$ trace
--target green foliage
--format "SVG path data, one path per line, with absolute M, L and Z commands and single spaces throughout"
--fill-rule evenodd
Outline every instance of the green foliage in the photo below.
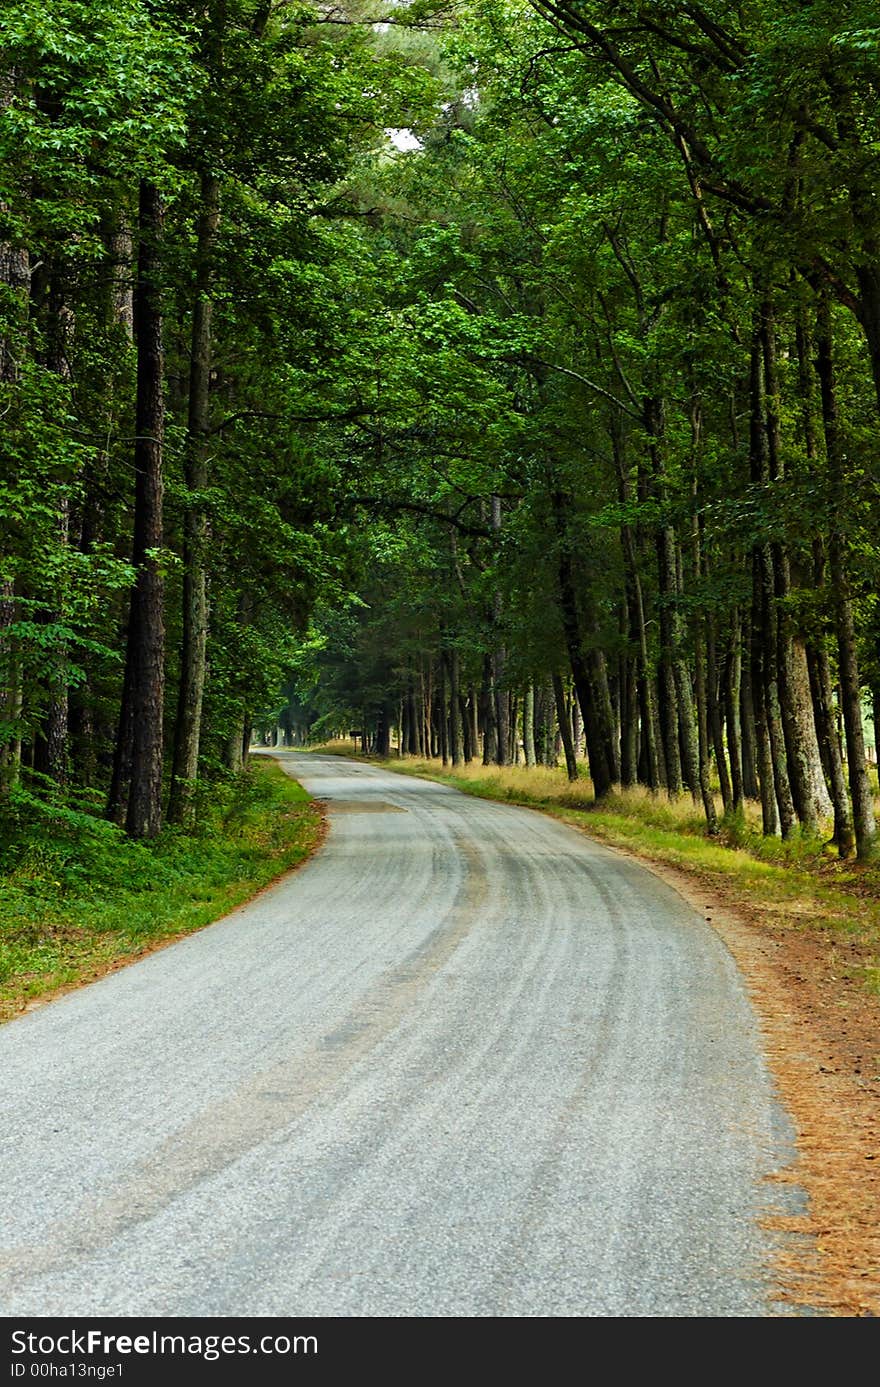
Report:
M 302 788 L 276 767 L 259 763 L 245 776 L 216 781 L 199 799 L 197 828 L 190 834 L 168 829 L 155 843 L 135 843 L 102 817 L 93 799 L 81 795 L 68 802 L 16 788 L 0 811 L 0 856 L 4 877 L 0 917 L 0 1016 L 14 1014 L 29 998 L 89 977 L 120 961 L 131 959 L 158 943 L 209 923 L 307 855 L 317 840 L 320 818 Z

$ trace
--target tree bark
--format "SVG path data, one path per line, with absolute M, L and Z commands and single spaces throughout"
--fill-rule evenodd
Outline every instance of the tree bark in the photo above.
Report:
M 830 813 L 831 807 L 823 777 L 809 691 L 806 662 L 802 644 L 795 645 L 788 605 L 791 588 L 790 567 L 785 543 L 778 538 L 771 546 L 773 567 L 777 634 L 777 656 L 780 711 L 785 743 L 790 785 L 795 808 L 803 829 L 810 834 L 818 833 L 820 819 Z M 779 484 L 784 478 L 779 410 L 779 390 L 774 319 L 770 306 L 765 304 L 762 316 L 762 346 L 764 366 L 769 472 L 771 482 Z
M 6 796 L 19 777 L 21 761 L 22 670 L 12 629 L 18 618 L 18 605 L 14 579 L 9 571 L 0 575 L 0 797 Z M 19 379 L 21 358 L 26 348 L 30 263 L 27 247 L 0 239 L 0 280 L 5 300 L 2 330 L 0 334 L 0 390 L 3 414 L 8 411 L 7 398 Z M 16 73 L 7 69 L 0 72 L 0 111 L 6 110 L 13 102 L 16 92 Z M 0 200 L 0 216 L 9 212 L 8 204 Z
M 556 709 L 557 721 L 564 751 L 568 781 L 573 782 L 578 779 L 578 773 L 573 741 L 571 725 L 566 704 L 565 692 L 562 677 L 556 671 L 553 675 L 553 689 Z
M 451 760 L 454 768 L 464 761 L 464 733 L 461 702 L 460 679 L 460 657 L 457 649 L 453 648 L 448 654 L 449 682 L 450 693 L 449 712 L 450 744 Z
M 469 732 L 468 746 L 466 757 L 468 762 L 477 758 L 480 754 L 479 745 L 479 707 L 476 689 L 474 685 L 470 683 L 468 698 Z
M 485 654 L 483 660 L 483 678 L 481 696 L 483 719 L 483 766 L 493 764 L 497 759 L 497 730 L 493 659 L 491 655 Z
M 163 214 L 158 190 L 148 181 L 142 179 L 139 196 L 139 242 L 135 313 L 137 372 L 133 562 L 137 575 L 131 598 L 126 653 L 126 667 L 116 751 L 111 815 L 124 820 L 128 833 L 135 838 L 154 838 L 161 826 L 164 670 L 164 599 L 159 554 L 163 540 L 162 499 L 162 458 L 164 423 L 164 369 L 159 272 Z
M 855 850 L 855 839 L 840 746 L 833 714 L 833 688 L 829 660 L 823 644 L 807 645 L 806 652 L 812 698 L 820 752 L 833 807 L 834 821 L 833 840 L 842 859 L 851 856 Z
M 715 620 L 710 616 L 706 617 L 706 656 L 707 712 L 710 740 L 714 753 L 724 814 L 731 812 L 734 807 L 732 784 L 724 742 L 721 677 L 718 662 Z
M 218 177 L 204 172 L 201 179 L 201 201 L 197 237 L 195 286 L 192 317 L 185 475 L 188 497 L 184 520 L 183 583 L 183 617 L 179 684 L 168 819 L 179 824 L 191 823 L 198 772 L 203 700 L 205 687 L 208 622 L 208 599 L 205 549 L 207 522 L 202 495 L 207 485 L 207 461 L 210 420 L 209 405 L 212 352 L 212 298 L 213 258 L 220 217 L 220 187 Z
M 731 786 L 731 808 L 735 814 L 742 811 L 745 791 L 745 778 L 743 762 L 743 744 L 741 720 L 742 635 L 740 613 L 735 609 L 733 614 L 731 631 L 723 676 L 723 692 Z
M 581 709 L 587 743 L 590 772 L 596 797 L 600 798 L 609 792 L 614 782 L 614 766 L 607 755 L 611 740 L 610 730 L 607 726 L 605 708 L 595 695 L 587 657 L 584 653 L 570 556 L 564 530 L 564 502 L 560 495 L 554 498 L 559 537 L 558 572 L 560 600 L 560 612 L 573 679 Z
M 861 706 L 861 691 L 845 542 L 839 509 L 831 509 L 828 555 L 837 631 L 841 700 L 846 739 L 848 772 L 857 855 L 863 861 L 875 855 L 876 829 L 871 791 L 867 773 Z M 827 461 L 833 494 L 843 497 L 846 483 L 843 449 L 839 426 L 830 304 L 826 294 L 820 300 L 817 322 L 817 354 L 816 367 L 819 378 Z
M 761 676 L 753 686 L 759 763 L 758 767 L 766 833 L 768 785 L 764 783 L 769 755 L 781 834 L 783 838 L 791 837 L 796 821 L 789 780 L 779 701 L 778 670 L 778 634 L 775 581 L 771 546 L 766 540 L 758 540 L 753 554 L 752 673 Z M 769 479 L 763 340 L 763 309 L 757 313 L 753 328 L 750 357 L 750 472 L 753 486 L 766 490 Z
M 526 768 L 532 768 L 536 765 L 535 742 L 535 706 L 534 685 L 530 680 L 526 687 L 523 703 L 523 746 Z
M 742 615 L 742 634 L 739 642 L 740 656 L 740 727 L 742 744 L 743 793 L 746 798 L 757 801 L 760 797 L 757 769 L 758 762 L 757 737 L 755 718 L 755 689 L 758 682 L 753 679 L 752 664 L 754 645 L 752 629 L 752 616 L 750 611 Z
M 444 768 L 449 764 L 450 757 L 449 750 L 449 721 L 448 698 L 448 653 L 443 651 L 439 662 L 438 713 L 437 719 L 439 747 L 441 762 Z
M 495 761 L 502 766 L 510 764 L 509 744 L 510 740 L 510 724 L 508 694 L 505 681 L 506 669 L 506 649 L 496 637 L 500 630 L 502 607 L 500 591 L 496 590 L 493 600 L 492 624 L 496 639 L 493 655 L 493 682 L 495 737 Z M 496 536 L 500 535 L 502 520 L 500 496 L 494 494 L 491 499 L 491 529 Z

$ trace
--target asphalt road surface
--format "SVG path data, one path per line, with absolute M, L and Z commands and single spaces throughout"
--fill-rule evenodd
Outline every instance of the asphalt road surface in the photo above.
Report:
M 313 861 L 216 925 L 0 1029 L 0 1313 L 47 1315 L 594 1316 L 758 1316 L 774 1313 L 771 1240 L 759 1220 L 779 1193 L 763 1177 L 791 1159 L 791 1128 L 772 1091 L 755 1022 L 736 968 L 716 934 L 675 892 L 639 866 L 541 814 L 466 797 L 452 789 L 330 757 L 295 755 L 284 763 L 330 809 L 330 837 Z

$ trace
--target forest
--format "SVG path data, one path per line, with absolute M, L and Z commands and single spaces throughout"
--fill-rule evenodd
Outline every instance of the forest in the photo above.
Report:
M 194 828 L 209 790 L 240 775 L 254 734 L 279 727 L 290 744 L 355 732 L 364 753 L 436 756 L 449 764 L 564 764 L 600 801 L 629 786 L 699 805 L 709 836 L 754 804 L 765 836 L 827 838 L 841 858 L 871 859 L 877 843 L 872 778 L 880 687 L 878 410 L 880 406 L 880 27 L 867 0 L 681 4 L 627 0 L 358 0 L 313 4 L 275 0 L 3 0 L 0 15 L 0 838 L 9 846 L 32 824 L 107 820 L 135 843 Z

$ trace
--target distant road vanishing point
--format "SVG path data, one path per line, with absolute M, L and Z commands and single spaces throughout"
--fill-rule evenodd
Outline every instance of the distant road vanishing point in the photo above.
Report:
M 758 1316 L 774 1313 L 773 1245 L 761 1217 L 781 1195 L 763 1178 L 792 1159 L 790 1124 L 773 1093 L 753 1015 L 733 961 L 715 933 L 673 890 L 632 861 L 541 814 L 467 797 L 451 788 L 328 756 L 281 753 L 283 765 L 328 805 L 331 833 L 311 862 L 217 924 L 0 1029 L 2 1129 L 0 1310 L 7 1315 L 629 1316 Z

